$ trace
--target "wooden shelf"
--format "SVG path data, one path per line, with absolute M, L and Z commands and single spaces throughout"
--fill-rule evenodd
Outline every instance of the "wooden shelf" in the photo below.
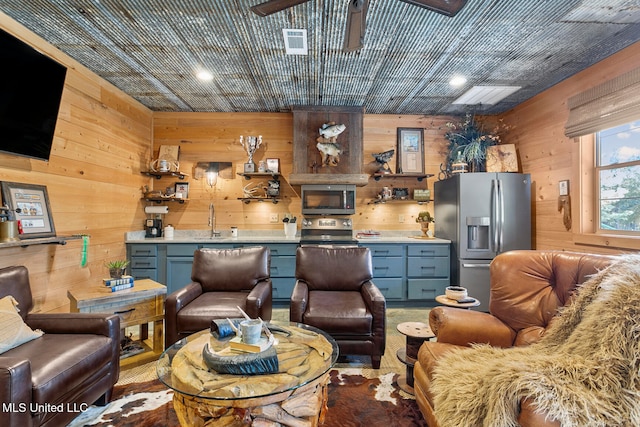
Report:
M 391 199 L 389 200 L 373 200 L 367 203 L 368 204 L 374 204 L 395 203 L 416 203 L 420 205 L 431 202 L 431 200 L 422 201 L 418 201 L 413 199 Z
M 432 174 L 425 174 L 409 173 L 395 174 L 387 173 L 389 174 L 381 173 L 375 173 L 372 175 L 376 181 L 378 181 L 383 178 L 402 178 L 417 179 L 418 181 L 422 181 L 426 178 L 429 178 L 435 176 Z
M 160 172 L 156 171 L 141 171 L 141 173 L 145 175 L 154 177 L 157 179 L 168 176 L 174 177 L 178 177 L 180 179 L 184 179 L 188 175 L 179 171 Z
M 185 203 L 188 199 L 172 197 L 158 197 L 156 198 L 143 198 L 143 201 L 144 200 L 157 203 L 170 202 L 177 202 L 181 204 Z
M 248 198 L 239 198 L 237 199 L 242 201 L 246 204 L 248 204 L 253 201 L 261 202 L 266 201 L 270 201 L 275 204 L 276 204 L 281 200 L 280 198 L 272 197 L 250 197 Z
M 241 176 L 245 177 L 245 179 L 249 180 L 253 177 L 260 178 L 273 178 L 278 179 L 281 175 L 280 173 L 274 172 L 264 172 L 244 173 L 240 173 L 239 171 L 238 175 Z
M 82 235 L 74 235 L 72 236 L 65 236 L 53 237 L 39 238 L 27 239 L 16 241 L 0 242 L 0 248 L 21 247 L 25 247 L 33 245 L 49 244 L 53 244 L 66 245 L 67 241 L 72 240 L 77 240 L 82 239 Z

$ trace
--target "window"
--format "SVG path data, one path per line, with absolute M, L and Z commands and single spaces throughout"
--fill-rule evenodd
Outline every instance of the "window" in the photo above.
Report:
M 598 201 L 596 210 L 598 219 L 598 231 L 610 233 L 640 233 L 640 120 L 604 130 L 596 133 L 596 186 Z

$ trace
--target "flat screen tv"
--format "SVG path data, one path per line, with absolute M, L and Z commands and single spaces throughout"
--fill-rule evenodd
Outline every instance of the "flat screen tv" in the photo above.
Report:
M 0 29 L 0 151 L 47 161 L 49 160 L 67 68 L 6 32 Z

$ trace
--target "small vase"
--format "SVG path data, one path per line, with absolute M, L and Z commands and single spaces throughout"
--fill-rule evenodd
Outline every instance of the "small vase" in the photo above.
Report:
M 427 222 L 420 222 L 420 224 L 421 230 L 424 236 L 428 236 L 429 224 L 431 223 Z

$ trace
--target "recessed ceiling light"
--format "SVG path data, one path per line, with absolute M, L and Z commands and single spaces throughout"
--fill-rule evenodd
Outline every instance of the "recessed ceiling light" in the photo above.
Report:
M 520 89 L 520 86 L 474 86 L 453 102 L 455 104 L 476 105 L 478 104 L 493 105 Z
M 199 80 L 204 81 L 209 81 L 213 80 L 213 76 L 212 73 L 206 70 L 201 70 L 196 73 L 196 76 Z
M 454 87 L 458 87 L 461 86 L 467 82 L 467 79 L 463 76 L 461 76 L 457 75 L 459 76 L 454 76 L 449 82 L 450 85 Z

